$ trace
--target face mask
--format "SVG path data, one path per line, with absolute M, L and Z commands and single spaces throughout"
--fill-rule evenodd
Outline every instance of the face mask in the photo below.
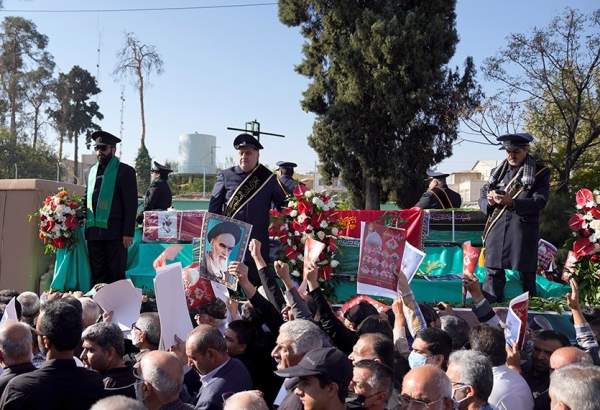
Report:
M 428 357 L 422 354 L 418 353 L 414 351 L 411 351 L 408 358 L 409 365 L 411 369 L 414 369 L 422 366 L 426 364 L 427 362 Z
M 345 403 L 346 405 L 346 409 L 364 409 L 365 396 L 361 395 L 354 394 L 352 395 L 346 399 Z
M 455 394 L 456 392 L 471 386 L 459 386 L 461 387 L 453 388 L 452 393 L 452 398 L 454 402 L 456 408 L 458 409 L 458 406 L 463 402 L 469 398 L 466 396 L 461 399 L 456 399 Z

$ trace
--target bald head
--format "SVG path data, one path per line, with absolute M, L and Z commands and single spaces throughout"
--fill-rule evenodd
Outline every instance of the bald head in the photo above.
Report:
M 0 353 L 2 356 L 2 362 L 7 366 L 18 364 L 27 363 L 31 361 L 32 355 L 32 335 L 31 328 L 26 324 L 18 322 L 8 321 L 0 326 Z
M 175 400 L 178 396 L 183 383 L 183 367 L 180 361 L 171 353 L 160 351 L 150 351 L 142 356 L 140 363 L 141 376 L 145 382 L 151 385 L 157 396 L 162 402 L 167 403 L 171 400 Z
M 102 310 L 98 304 L 92 299 L 88 297 L 83 297 L 78 299 L 81 304 L 82 308 L 82 323 L 84 328 L 85 328 L 94 324 L 97 323 L 99 317 L 102 313 Z
M 253 391 L 246 391 L 237 393 L 233 395 L 225 401 L 223 410 L 268 410 L 268 407 L 260 392 L 255 390 Z
M 569 346 L 567 347 L 563 347 L 558 349 L 553 352 L 550 358 L 550 365 L 551 369 L 556 370 L 571 364 L 593 364 L 593 361 L 588 353 L 573 346 Z
M 402 387 L 402 395 L 411 397 L 412 399 L 424 401 L 431 403 L 437 402 L 435 407 L 430 407 L 433 409 L 452 409 L 452 388 L 451 383 L 448 377 L 440 368 L 430 365 L 425 365 L 411 370 L 404 376 Z

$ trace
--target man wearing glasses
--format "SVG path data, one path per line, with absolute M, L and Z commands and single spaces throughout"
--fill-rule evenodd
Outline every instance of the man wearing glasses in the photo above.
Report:
M 453 410 L 452 389 L 452 385 L 447 375 L 440 369 L 431 365 L 424 365 L 408 372 L 403 379 L 402 390 L 399 408 L 403 410 Z
M 95 143 L 95 150 L 98 161 L 90 170 L 87 184 L 85 201 L 86 207 L 86 222 L 85 236 L 87 241 L 92 280 L 92 285 L 99 283 L 110 283 L 124 278 L 127 258 L 127 248 L 131 245 L 134 233 L 137 204 L 137 184 L 135 170 L 130 166 L 120 162 L 115 155 L 116 144 L 122 141 L 108 132 L 102 131 L 96 131 L 91 136 Z

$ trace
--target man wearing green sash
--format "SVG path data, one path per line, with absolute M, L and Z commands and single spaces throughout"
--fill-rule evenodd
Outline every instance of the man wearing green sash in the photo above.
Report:
M 92 285 L 99 283 L 110 283 L 124 278 L 127 258 L 127 249 L 131 244 L 134 233 L 137 204 L 137 185 L 135 171 L 131 166 L 121 163 L 115 155 L 117 143 L 122 141 L 108 132 L 102 131 L 96 131 L 91 136 L 95 143 L 95 150 L 98 161 L 90 170 L 86 190 L 86 223 L 85 236 L 87 241 L 90 265 L 92 276 Z
M 284 204 L 287 194 L 277 181 L 275 175 L 267 168 L 259 162 L 259 152 L 263 147 L 258 140 L 251 135 L 245 133 L 237 136 L 234 141 L 234 148 L 239 152 L 239 165 L 219 171 L 209 204 L 209 212 L 227 216 L 252 224 L 251 238 L 256 239 L 261 242 L 261 253 L 264 260 L 268 262 L 268 228 L 270 221 L 270 215 L 271 203 L 279 208 Z M 245 264 L 249 266 L 249 275 L 254 284 L 259 284 L 257 269 L 249 252 L 246 252 Z

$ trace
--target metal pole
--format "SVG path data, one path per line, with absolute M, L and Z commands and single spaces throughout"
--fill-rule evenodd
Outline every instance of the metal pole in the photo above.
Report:
M 205 185 L 206 187 L 206 165 L 203 170 L 203 198 L 205 198 L 206 194 Z
M 17 163 L 14 164 L 15 172 L 15 179 L 18 179 L 18 168 Z
M 59 182 L 60 180 L 60 164 L 58 161 L 56 164 L 56 171 L 57 169 L 56 176 L 56 181 Z

